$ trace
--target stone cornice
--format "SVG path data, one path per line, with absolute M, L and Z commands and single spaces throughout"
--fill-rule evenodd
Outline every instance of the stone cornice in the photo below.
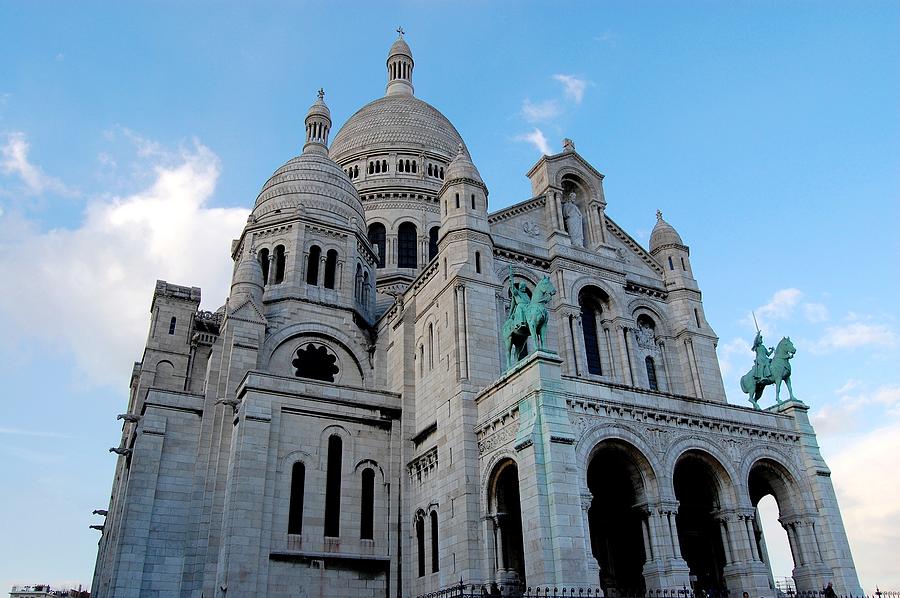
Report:
M 664 274 L 663 269 L 655 259 L 634 240 L 631 236 L 626 233 L 608 216 L 606 218 L 606 228 L 617 238 L 632 250 L 636 254 L 652 269 L 660 275 Z
M 546 197 L 542 196 L 538 196 L 488 215 L 488 222 L 492 224 L 500 222 L 545 206 L 546 204 Z

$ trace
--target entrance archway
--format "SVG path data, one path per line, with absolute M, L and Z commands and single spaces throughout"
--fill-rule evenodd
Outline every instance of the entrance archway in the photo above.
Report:
M 512 459 L 506 459 L 495 467 L 490 488 L 490 517 L 493 522 L 493 551 L 496 580 L 500 585 L 526 584 L 526 579 L 522 525 L 521 505 L 517 464 Z
M 717 593 L 725 590 L 724 567 L 726 562 L 720 527 L 715 515 L 721 507 L 720 466 L 709 456 L 698 451 L 688 451 L 678 459 L 674 472 L 674 489 L 679 505 L 676 521 L 682 555 L 690 570 L 692 586 L 695 592 Z
M 763 528 L 760 505 L 768 497 L 774 500 L 779 522 L 769 521 L 765 522 L 775 548 L 786 539 L 789 547 L 790 558 L 794 571 L 798 565 L 810 560 L 817 560 L 818 547 L 804 546 L 796 529 L 791 521 L 793 514 L 801 511 L 792 477 L 783 466 L 772 460 L 763 458 L 755 462 L 751 468 L 748 478 L 748 486 L 751 502 L 757 510 L 756 520 L 753 527 L 754 558 L 763 561 L 769 567 L 770 575 L 774 574 Z M 782 520 L 782 531 L 778 532 L 777 527 Z M 773 536 L 784 532 L 784 536 Z
M 636 449 L 630 445 L 618 440 L 608 440 L 601 443 L 595 450 L 588 466 L 587 475 L 588 488 L 593 496 L 588 516 L 592 552 L 600 567 L 600 583 L 607 596 L 624 595 L 643 595 L 646 588 L 643 572 L 646 555 L 643 536 L 644 514 L 641 507 L 647 502 L 644 478 L 640 471 L 649 469 Z

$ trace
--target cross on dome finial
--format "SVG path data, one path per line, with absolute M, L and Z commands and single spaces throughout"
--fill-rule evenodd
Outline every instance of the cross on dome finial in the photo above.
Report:
M 320 101 L 324 101 L 324 97 L 325 93 L 323 88 L 319 88 L 318 93 L 318 98 Z
M 656 214 L 658 221 L 661 221 L 663 217 L 661 210 L 657 210 L 656 213 Z
M 397 30 L 399 37 L 403 38 L 402 37 L 405 33 L 405 32 L 402 27 L 403 26 L 398 26 Z

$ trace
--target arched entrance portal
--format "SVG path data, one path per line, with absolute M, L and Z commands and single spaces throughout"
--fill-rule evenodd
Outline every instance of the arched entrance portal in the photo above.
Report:
M 708 593 L 725 591 L 724 575 L 725 555 L 719 523 L 715 516 L 720 507 L 720 489 L 719 478 L 708 456 L 690 450 L 680 458 L 675 467 L 674 476 L 674 489 L 679 505 L 676 521 L 682 555 L 690 570 L 692 586 L 695 592 L 704 591 Z
M 646 501 L 644 482 L 635 448 L 620 441 L 605 441 L 596 448 L 587 470 L 588 487 L 593 497 L 588 513 L 592 551 L 600 567 L 600 583 L 607 596 L 624 595 L 642 595 L 645 590 L 643 568 L 646 558 L 642 527 L 644 518 L 642 507 Z
M 818 546 L 811 552 L 808 546 L 802 546 L 799 540 L 798 530 L 793 524 L 793 514 L 799 511 L 796 504 L 795 492 L 790 474 L 779 464 L 769 459 L 762 459 L 753 464 L 748 477 L 748 486 L 751 502 L 757 509 L 757 515 L 753 527 L 753 560 L 760 560 L 768 565 L 772 574 L 769 558 L 759 514 L 760 501 L 767 497 L 773 497 L 776 504 L 779 519 L 784 521 L 782 526 L 786 535 L 795 572 L 798 564 L 804 562 L 808 556 L 818 557 Z M 804 551 L 817 553 L 814 555 L 806 555 Z M 776 526 L 768 525 L 770 532 Z
M 490 488 L 489 518 L 493 523 L 493 544 L 491 552 L 496 573 L 495 579 L 500 585 L 526 584 L 520 493 L 517 464 L 509 458 L 497 465 L 494 471 Z

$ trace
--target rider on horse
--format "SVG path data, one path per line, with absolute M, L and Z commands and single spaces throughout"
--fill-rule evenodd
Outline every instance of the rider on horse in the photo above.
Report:
M 528 286 L 523 282 L 514 282 L 512 266 L 509 267 L 510 275 L 510 287 L 509 291 L 510 299 L 510 308 L 507 320 L 520 323 L 524 325 L 525 323 L 524 309 L 530 303 L 530 298 L 526 292 Z
M 758 331 L 752 348 L 756 355 L 753 372 L 754 378 L 758 381 L 772 381 L 771 362 L 770 356 L 773 352 L 775 348 L 768 348 L 765 346 L 761 332 Z

